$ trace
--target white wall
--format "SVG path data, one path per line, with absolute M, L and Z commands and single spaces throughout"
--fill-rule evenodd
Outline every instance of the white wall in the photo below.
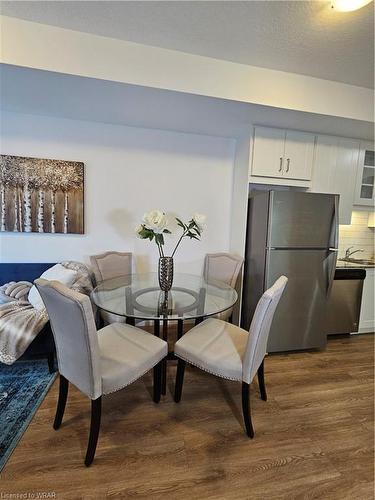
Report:
M 155 270 L 157 258 L 157 249 L 155 245 L 135 237 L 134 228 L 141 218 L 144 212 L 152 208 L 160 208 L 186 219 L 196 210 L 208 215 L 207 229 L 201 242 L 185 240 L 176 256 L 176 270 L 200 274 L 204 253 L 229 250 L 232 184 L 235 141 L 230 139 L 137 128 L 32 115 L 4 112 L 1 116 L 2 153 L 25 156 L 83 161 L 85 165 L 85 235 L 16 234 L 0 233 L 0 262 L 52 262 L 64 259 L 88 260 L 88 255 L 108 250 L 131 251 L 136 255 L 137 271 Z

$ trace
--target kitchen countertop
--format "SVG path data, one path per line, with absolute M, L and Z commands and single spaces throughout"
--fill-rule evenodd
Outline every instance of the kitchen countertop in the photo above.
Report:
M 337 261 L 336 268 L 360 268 L 360 269 L 365 268 L 374 268 L 375 266 L 375 264 L 368 264 L 358 263 L 343 261 L 339 259 Z

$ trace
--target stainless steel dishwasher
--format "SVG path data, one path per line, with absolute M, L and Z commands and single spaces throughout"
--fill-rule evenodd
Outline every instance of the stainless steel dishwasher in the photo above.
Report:
M 348 334 L 358 331 L 363 285 L 366 274 L 365 269 L 355 268 L 336 268 L 335 275 L 330 296 L 327 304 L 328 308 L 326 328 L 327 335 Z

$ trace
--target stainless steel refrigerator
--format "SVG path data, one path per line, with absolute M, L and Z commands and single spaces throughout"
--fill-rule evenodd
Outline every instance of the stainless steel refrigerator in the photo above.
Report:
M 279 276 L 284 275 L 288 277 L 288 283 L 275 315 L 268 342 L 268 352 L 289 351 L 324 347 L 326 343 L 325 321 L 327 308 L 327 301 L 334 277 L 337 257 L 338 235 L 338 207 L 339 199 L 337 195 L 310 193 L 298 191 L 267 191 L 250 197 L 249 201 L 241 324 L 243 328 L 248 329 L 258 301 L 264 291 L 274 283 Z

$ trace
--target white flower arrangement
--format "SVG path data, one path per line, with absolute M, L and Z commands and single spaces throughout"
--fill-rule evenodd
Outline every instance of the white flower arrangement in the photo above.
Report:
M 164 234 L 171 234 L 171 231 L 167 228 L 168 224 L 168 219 L 166 214 L 164 211 L 155 209 L 144 214 L 142 223 L 136 227 L 135 232 L 139 238 L 144 239 L 154 240 L 158 247 L 160 257 L 165 257 L 163 247 L 165 243 Z M 173 257 L 183 238 L 188 237 L 192 239 L 200 240 L 202 231 L 204 230 L 206 221 L 206 215 L 195 213 L 190 220 L 186 223 L 176 217 L 175 218 L 178 226 L 182 229 L 182 233 L 171 255 Z

